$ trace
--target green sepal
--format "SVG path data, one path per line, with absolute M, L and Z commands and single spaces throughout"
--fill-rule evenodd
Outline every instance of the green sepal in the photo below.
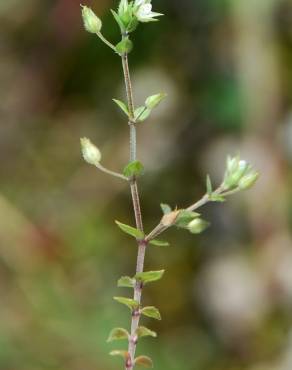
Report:
M 125 38 L 124 38 L 115 46 L 116 50 L 120 55 L 125 54 L 126 54 L 130 53 L 133 48 L 133 44 L 131 40 L 127 37 Z
M 134 278 L 139 281 L 140 281 L 144 284 L 148 284 L 148 283 L 157 281 L 161 279 L 165 271 L 166 270 L 159 270 L 161 271 L 156 271 L 144 272 L 136 274 Z
M 127 339 L 131 336 L 130 335 L 126 329 L 120 328 L 114 328 L 110 333 L 108 338 L 107 341 L 107 342 L 111 342 L 117 340 Z
M 123 172 L 124 176 L 129 177 L 127 178 L 137 177 L 141 176 L 144 172 L 144 168 L 143 164 L 139 161 L 132 161 L 134 162 L 130 162 L 124 169 Z
M 135 284 L 135 279 L 131 278 L 127 276 L 125 276 L 121 277 L 118 281 L 118 287 L 121 287 L 134 288 Z
M 153 362 L 151 358 L 147 356 L 140 356 L 135 359 L 135 365 L 139 365 L 147 368 L 153 368 Z
M 118 24 L 120 28 L 122 33 L 123 33 L 127 30 L 126 29 L 122 21 L 119 16 L 115 11 L 111 9 L 111 11 L 113 15 L 114 18 Z
M 207 193 L 210 197 L 212 195 L 213 191 L 212 187 L 212 183 L 209 175 L 207 175 L 206 182 Z
M 148 243 L 151 245 L 161 247 L 166 247 L 170 245 L 168 242 L 159 240 L 157 239 L 153 239 L 155 240 L 152 240 Z
M 144 237 L 144 233 L 140 230 L 136 228 L 130 226 L 119 222 L 120 221 L 115 221 L 115 222 L 120 229 L 127 234 L 134 237 L 134 238 L 139 239 L 143 239 Z
M 143 314 L 145 316 L 149 317 L 154 319 L 161 320 L 161 316 L 159 311 L 156 307 L 152 306 L 147 306 L 143 308 L 142 307 L 141 314 Z
M 164 215 L 167 214 L 171 213 L 172 211 L 171 207 L 167 204 L 162 204 L 164 203 L 160 204 L 160 206 Z
M 112 99 L 125 114 L 129 117 L 129 111 L 127 105 L 123 102 L 117 99 Z
M 156 336 L 157 338 L 157 333 L 143 326 L 141 326 L 137 328 L 136 333 L 137 336 L 140 337 L 150 336 L 155 338 Z
M 118 302 L 124 305 L 126 305 L 129 309 L 134 310 L 138 308 L 139 307 L 139 303 L 136 300 L 128 298 L 122 297 L 114 297 L 113 299 Z
M 195 212 L 185 210 L 181 210 L 179 214 L 175 223 L 176 226 L 180 228 L 186 228 L 191 221 L 196 218 L 200 216 L 201 215 Z

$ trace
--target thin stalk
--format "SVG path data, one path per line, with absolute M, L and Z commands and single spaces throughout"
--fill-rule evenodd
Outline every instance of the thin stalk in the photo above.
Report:
M 130 162 L 137 160 L 137 139 L 136 126 L 134 120 L 134 114 L 135 110 L 134 106 L 133 91 L 132 87 L 127 54 L 121 55 L 126 90 L 129 113 L 130 142 Z M 133 370 L 134 366 L 134 362 L 137 343 L 136 331 L 139 326 L 140 317 L 141 315 L 139 309 L 135 312 L 133 312 L 131 322 L 131 333 L 129 341 L 128 352 L 130 357 L 125 366 L 125 370 Z M 137 229 L 141 230 L 143 233 L 143 224 L 141 211 L 139 194 L 137 181 L 134 177 L 130 183 L 130 187 L 134 212 Z M 141 273 L 144 269 L 144 263 L 147 244 L 146 240 L 138 241 L 138 251 L 136 269 L 136 273 Z M 141 305 L 142 291 L 142 284 L 138 281 L 134 288 L 134 299 Z
M 116 49 L 114 45 L 105 38 L 102 34 L 102 33 L 99 32 L 95 34 L 97 34 L 97 35 L 105 44 L 116 52 Z
M 97 167 L 97 168 L 103 172 L 110 175 L 126 181 L 128 181 L 128 178 L 125 176 L 121 174 L 110 170 L 106 168 L 100 164 L 99 164 L 95 166 Z

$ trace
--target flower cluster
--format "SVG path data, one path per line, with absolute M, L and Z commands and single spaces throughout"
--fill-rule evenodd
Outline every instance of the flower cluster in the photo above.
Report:
M 237 188 L 241 190 L 245 190 L 251 188 L 255 183 L 259 177 L 259 173 L 253 169 L 253 168 L 249 163 L 244 160 L 241 160 L 239 156 L 234 157 L 227 157 L 227 167 L 224 178 L 224 185 L 225 189 L 233 189 Z

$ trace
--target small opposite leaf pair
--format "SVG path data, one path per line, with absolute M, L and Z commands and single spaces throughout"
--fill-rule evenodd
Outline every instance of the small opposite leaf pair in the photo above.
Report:
M 154 271 L 139 273 L 134 276 L 134 278 L 131 278 L 127 276 L 125 276 L 119 279 L 118 283 L 118 287 L 126 287 L 133 288 L 135 287 L 135 283 L 138 281 L 142 282 L 144 285 L 148 283 L 157 281 L 161 279 L 165 271 L 166 270 L 161 270 L 159 271 Z
M 135 365 L 139 365 L 148 368 L 153 368 L 153 362 L 151 358 L 147 356 L 140 356 L 135 359 Z M 129 353 L 126 351 L 119 350 L 115 350 L 109 353 L 112 356 L 119 356 L 123 357 L 126 362 L 129 361 L 130 357 Z
M 140 311 L 141 314 L 145 316 L 159 320 L 161 320 L 161 316 L 159 311 L 156 307 L 152 306 L 149 306 L 142 308 Z M 114 297 L 114 301 L 115 300 L 120 303 L 125 305 L 132 311 L 138 310 L 140 305 L 139 304 L 136 300 L 123 297 Z

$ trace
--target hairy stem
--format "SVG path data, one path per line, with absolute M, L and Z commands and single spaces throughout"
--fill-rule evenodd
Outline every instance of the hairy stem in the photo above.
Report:
M 134 116 L 135 109 L 134 104 L 133 93 L 130 74 L 127 53 L 122 56 L 122 61 L 124 76 L 127 98 L 129 113 L 130 142 L 130 162 L 137 160 L 137 151 L 136 128 Z M 136 331 L 139 326 L 140 316 L 139 309 L 137 312 L 133 312 L 131 323 L 131 334 L 129 342 L 128 352 L 130 357 L 130 361 L 127 361 L 125 369 L 128 370 L 133 370 L 134 366 L 134 362 L 137 343 L 136 335 Z M 130 183 L 130 187 L 135 218 L 137 229 L 143 231 L 143 225 L 137 181 L 134 177 Z M 136 269 L 136 273 L 141 273 L 144 269 L 144 263 L 147 244 L 146 240 L 138 241 L 138 251 Z M 134 298 L 140 305 L 142 294 L 142 286 L 140 282 L 137 282 L 134 289 Z

